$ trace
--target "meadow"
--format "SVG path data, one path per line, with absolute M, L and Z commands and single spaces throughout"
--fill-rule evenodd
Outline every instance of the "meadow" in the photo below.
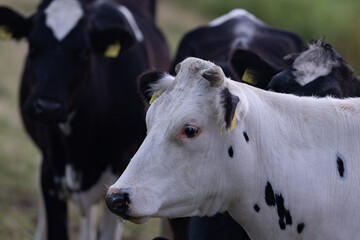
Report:
M 243 0 L 239 1 L 231 0 L 159 0 L 157 23 L 166 35 L 172 54 L 176 51 L 177 46 L 184 33 L 196 27 L 206 23 L 211 19 L 225 13 L 234 8 L 245 8 L 269 24 L 296 32 L 306 41 L 323 37 L 338 50 L 359 73 L 360 67 L 360 31 L 358 31 L 360 2 L 356 0 L 320 0 L 316 1 L 306 0 L 301 1 L 289 0 Z M 23 129 L 19 115 L 18 102 L 18 92 L 22 68 L 27 48 L 27 42 L 0 41 L 0 239 L 12 240 L 29 239 L 12 221 L 12 220 L 30 234 L 34 236 L 38 209 L 38 172 L 40 161 L 40 154 Z M 155 219 L 144 225 L 137 225 L 126 222 L 124 240 L 147 240 L 159 234 L 160 221 Z M 40 0 L 0 0 L 0 5 L 9 5 L 29 17 L 36 9 L 36 5 Z M 79 227 L 79 215 L 71 205 L 70 210 L 71 221 L 70 227 L 73 239 L 77 239 Z

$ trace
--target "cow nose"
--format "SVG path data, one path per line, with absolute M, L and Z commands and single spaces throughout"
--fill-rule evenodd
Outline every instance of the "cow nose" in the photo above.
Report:
M 33 103 L 35 116 L 41 119 L 51 121 L 60 121 L 62 116 L 61 117 L 63 108 L 61 103 L 56 101 L 41 99 L 40 98 L 33 101 L 35 102 Z
M 105 201 L 107 206 L 111 212 L 124 218 L 126 218 L 129 207 L 130 201 L 129 194 L 126 190 L 122 190 L 111 188 L 108 192 L 105 198 Z

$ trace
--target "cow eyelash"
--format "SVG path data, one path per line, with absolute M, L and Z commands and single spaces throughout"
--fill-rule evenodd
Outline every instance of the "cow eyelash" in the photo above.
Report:
M 201 133 L 201 129 L 198 127 L 192 124 L 187 123 L 180 131 L 178 135 L 178 138 L 181 139 L 190 138 L 188 139 L 193 139 L 197 138 L 200 133 Z

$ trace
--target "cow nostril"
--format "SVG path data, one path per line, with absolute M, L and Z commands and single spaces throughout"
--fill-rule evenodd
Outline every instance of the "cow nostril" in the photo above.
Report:
M 121 190 L 117 193 L 113 191 L 107 194 L 105 198 L 105 200 L 106 204 L 110 211 L 117 215 L 121 216 L 126 218 L 126 214 L 128 210 L 129 206 L 129 205 L 131 202 L 129 196 L 130 195 L 126 192 L 122 192 Z

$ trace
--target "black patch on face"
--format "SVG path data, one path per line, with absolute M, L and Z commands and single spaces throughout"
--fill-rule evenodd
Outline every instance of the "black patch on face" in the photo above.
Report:
M 225 109 L 225 118 L 226 128 L 230 128 L 232 119 L 233 119 L 236 107 L 238 102 L 239 102 L 239 98 L 236 96 L 231 94 L 227 87 L 222 91 L 221 96 L 224 102 L 222 102 Z
M 265 189 L 265 200 L 268 206 L 275 206 L 275 195 L 272 187 L 270 183 L 268 181 Z
M 249 138 L 246 132 L 243 132 L 243 135 L 247 143 L 248 141 L 249 143 Z
M 344 163 L 342 159 L 338 156 L 337 157 L 337 166 L 340 177 L 344 177 Z
M 305 226 L 305 224 L 303 223 L 299 223 L 297 226 L 297 232 L 300 234 L 303 230 Z
M 233 157 L 233 149 L 231 145 L 229 149 L 228 148 L 228 153 L 231 158 Z
M 258 204 L 255 204 L 254 206 L 254 210 L 257 212 L 261 211 L 260 210 L 260 206 L 259 208 Z

